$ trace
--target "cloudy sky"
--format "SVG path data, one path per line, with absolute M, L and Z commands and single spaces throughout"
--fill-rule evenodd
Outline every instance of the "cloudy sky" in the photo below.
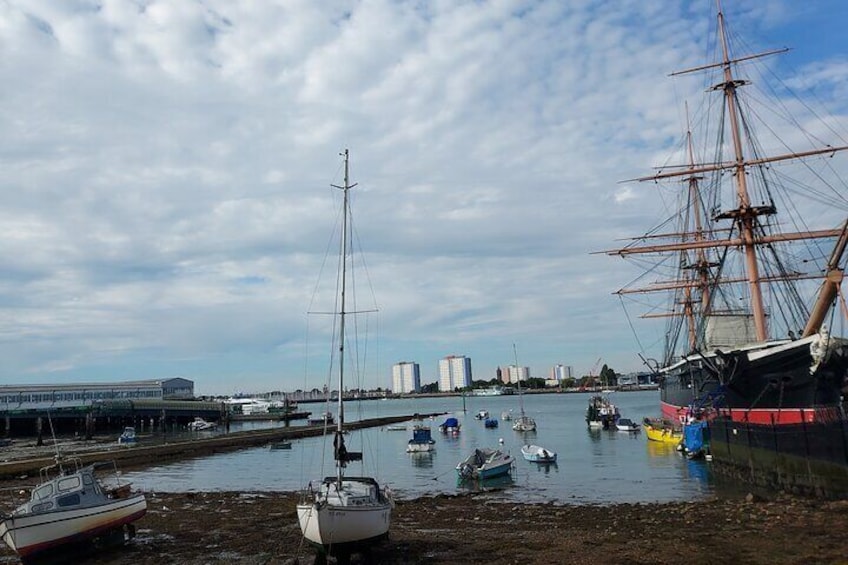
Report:
M 223 394 L 320 386 L 323 378 L 307 359 L 326 357 L 325 322 L 306 312 L 333 308 L 313 292 L 334 262 L 326 257 L 338 216 L 342 150 L 350 149 L 356 233 L 368 267 L 357 280 L 372 288 L 380 312 L 358 322 L 370 335 L 366 363 L 374 367 L 362 386 L 389 386 L 391 365 L 403 359 L 420 363 L 424 382 L 435 382 L 438 359 L 452 353 L 471 356 L 475 378 L 491 378 L 496 367 L 513 363 L 513 345 L 534 376 L 544 376 L 559 362 L 584 375 L 599 358 L 620 372 L 640 369 L 637 343 L 650 350 L 651 339 L 637 341 L 615 292 L 635 274 L 625 261 L 590 253 L 617 246 L 616 239 L 645 232 L 657 218 L 654 186 L 620 184 L 667 160 L 684 128 L 683 101 L 703 96 L 702 82 L 669 78 L 668 73 L 703 63 L 714 22 L 712 0 L 461 1 L 457 0 L 283 0 L 255 2 L 224 0 L 0 0 L 0 384 L 186 377 L 195 381 L 198 394 Z M 789 46 L 794 49 L 773 64 L 793 82 L 799 95 L 835 117 L 836 132 L 848 132 L 848 4 L 842 0 L 725 0 L 724 7 L 733 30 L 746 40 L 739 53 Z

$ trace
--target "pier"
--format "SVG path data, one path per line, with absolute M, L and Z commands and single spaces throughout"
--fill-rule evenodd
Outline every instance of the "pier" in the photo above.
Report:
M 286 439 L 295 439 L 318 436 L 335 431 L 335 426 L 314 425 L 310 426 L 287 427 L 235 432 L 208 438 L 194 438 L 190 440 L 170 442 L 154 445 L 142 445 L 131 447 L 120 447 L 116 444 L 103 444 L 104 450 L 88 451 L 71 451 L 62 455 L 78 458 L 84 464 L 107 460 L 115 460 L 124 469 L 136 466 L 145 466 L 154 462 L 158 464 L 190 457 L 197 457 L 262 445 Z M 36 474 L 40 468 L 53 464 L 56 459 L 52 456 L 39 456 L 8 461 L 0 463 L 0 479 L 19 478 L 23 475 Z M 344 430 L 352 430 L 387 425 L 419 418 L 438 417 L 441 413 L 380 417 L 344 423 Z

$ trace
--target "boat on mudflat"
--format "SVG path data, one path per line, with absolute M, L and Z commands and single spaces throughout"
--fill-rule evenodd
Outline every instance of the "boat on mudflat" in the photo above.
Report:
M 338 394 L 337 417 L 333 443 L 333 458 L 335 462 L 335 475 L 326 477 L 317 484 L 309 483 L 296 507 L 298 521 L 304 540 L 315 546 L 320 553 L 333 554 L 345 561 L 352 550 L 359 550 L 388 537 L 394 503 L 389 491 L 380 485 L 375 478 L 367 476 L 348 476 L 345 471 L 349 464 L 363 459 L 363 452 L 349 451 L 346 445 L 344 421 L 344 394 Z M 346 299 L 350 292 L 351 302 L 356 304 L 354 278 L 350 271 L 354 265 L 348 262 L 351 253 L 352 221 L 349 192 L 353 187 L 349 180 L 349 154 L 346 149 L 343 154 L 344 162 L 344 185 L 337 188 L 343 191 L 343 198 L 340 254 L 337 278 L 339 282 L 337 301 L 338 309 L 334 314 L 338 320 L 338 355 L 331 355 L 330 364 L 338 367 L 338 391 L 345 391 L 345 362 L 344 347 L 348 339 L 345 323 L 348 315 L 354 315 Z M 321 420 L 325 428 L 329 427 L 332 415 L 328 411 Z
M 83 466 L 78 458 L 64 458 L 57 456 L 55 464 L 42 468 L 39 474 L 39 484 L 32 489 L 30 500 L 5 516 L 0 523 L 0 538 L 23 560 L 28 561 L 56 554 L 69 544 L 95 540 L 124 543 L 125 536 L 134 537 L 135 529 L 132 523 L 144 516 L 147 510 L 145 494 L 132 491 L 130 483 L 120 479 L 114 461 Z
M 655 183 L 676 182 L 679 203 L 661 208 L 673 212 L 627 246 L 606 253 L 626 258 L 638 258 L 645 275 L 617 293 L 623 300 L 632 295 L 651 309 L 647 317 L 667 320 L 663 353 L 640 352 L 660 383 L 662 417 L 684 424 L 691 414 L 708 421 L 714 467 L 767 485 L 848 493 L 848 422 L 842 409 L 842 394 L 848 375 L 848 340 L 833 329 L 846 327 L 841 289 L 848 238 L 845 198 L 833 188 L 846 185 L 830 158 L 844 155 L 837 129 L 811 112 L 803 116 L 789 116 L 788 109 L 808 109 L 805 104 L 786 103 L 787 83 L 773 84 L 779 76 L 776 65 L 762 61 L 788 49 L 778 49 L 756 54 L 734 54 L 722 6 L 716 1 L 715 60 L 671 75 L 707 74 L 707 97 L 718 96 L 722 103 L 705 103 L 703 111 L 695 111 L 697 131 L 690 124 L 673 153 L 686 162 L 668 162 L 651 175 L 632 180 Z M 794 146 L 831 136 L 833 144 Z M 651 303 L 651 297 L 665 295 L 667 303 Z M 771 93 L 771 100 L 754 100 L 755 96 Z M 647 266 L 651 257 L 661 260 Z M 756 81 L 757 89 L 745 88 Z M 704 117 L 717 110 L 715 118 Z

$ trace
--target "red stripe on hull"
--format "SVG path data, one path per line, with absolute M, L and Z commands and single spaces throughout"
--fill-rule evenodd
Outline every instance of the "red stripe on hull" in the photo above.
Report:
M 115 529 L 139 519 L 146 514 L 146 507 L 145 509 L 120 519 L 108 523 L 86 531 L 62 538 L 29 546 L 22 548 L 18 548 L 17 554 L 21 557 L 29 557 L 47 550 L 71 543 L 80 542 L 95 537 L 99 534 L 112 529 Z
M 767 409 L 719 409 L 718 412 L 736 422 L 764 425 L 780 425 L 821 422 L 829 422 L 840 418 L 839 408 L 835 407 L 825 407 L 821 408 Z M 676 406 L 665 402 L 661 402 L 662 417 L 685 424 L 688 408 Z

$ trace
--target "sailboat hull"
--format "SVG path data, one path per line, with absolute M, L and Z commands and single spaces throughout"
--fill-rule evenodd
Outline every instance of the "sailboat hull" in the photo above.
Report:
M 297 505 L 298 520 L 305 540 L 328 551 L 372 543 L 387 537 L 391 519 L 392 501 L 379 487 L 373 479 L 365 477 L 344 478 L 341 489 L 336 489 L 336 478 L 326 479 L 317 493 L 313 493 L 302 503 Z

